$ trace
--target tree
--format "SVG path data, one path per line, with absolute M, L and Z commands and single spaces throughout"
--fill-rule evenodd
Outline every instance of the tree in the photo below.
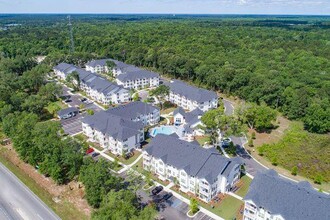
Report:
M 41 87 L 38 93 L 38 94 L 46 100 L 49 101 L 55 101 L 62 93 L 62 86 L 58 84 L 54 83 L 48 83 L 42 86 Z
M 72 84 L 73 88 L 76 88 L 74 89 L 79 90 L 80 88 L 80 77 L 77 71 L 73 71 L 73 72 L 67 75 L 66 80 L 67 82 Z
M 296 166 L 294 166 L 291 171 L 291 174 L 295 176 L 296 176 L 298 171 L 298 167 Z
M 110 60 L 108 60 L 107 62 L 106 60 L 106 64 L 109 72 L 108 74 L 112 77 L 113 76 L 112 72 L 113 70 L 116 66 L 115 62 L 114 62 Z
M 94 111 L 91 109 L 87 109 L 86 111 L 88 115 L 94 115 Z
M 318 103 L 316 102 L 312 103 L 306 110 L 306 115 L 303 119 L 306 129 L 311 132 L 320 133 L 326 133 L 330 131 L 330 103 L 329 101 L 324 99 L 323 101 Z
M 163 108 L 163 102 L 165 101 L 164 98 L 169 95 L 170 89 L 168 86 L 164 85 L 161 85 L 159 86 L 155 89 L 151 91 L 150 90 L 150 95 L 152 96 L 156 96 L 160 103 L 160 106 L 162 110 Z
M 194 213 L 198 212 L 199 208 L 198 207 L 198 203 L 196 199 L 195 198 L 191 198 L 190 201 L 190 212 L 191 210 L 192 214 L 196 214 Z
M 86 198 L 89 204 L 97 209 L 100 205 L 102 200 L 103 195 L 105 195 L 113 189 L 118 190 L 120 189 L 122 185 L 120 179 L 116 177 L 111 174 L 111 166 L 108 162 L 101 158 L 98 162 L 94 162 L 91 158 L 86 158 L 81 168 L 79 177 L 80 181 L 82 181 L 85 186 Z
M 253 102 L 242 107 L 240 107 L 239 114 L 240 114 L 239 119 L 243 121 L 248 124 L 248 126 L 252 129 L 254 128 L 260 131 L 272 128 L 273 126 L 272 122 L 276 119 L 277 115 L 276 111 L 265 105 L 267 104 L 263 103 L 260 105 L 254 104 Z
M 133 96 L 133 101 L 139 101 L 140 99 L 138 92 L 137 94 L 136 92 Z

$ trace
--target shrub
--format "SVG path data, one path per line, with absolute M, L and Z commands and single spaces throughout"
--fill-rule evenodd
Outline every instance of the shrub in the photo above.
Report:
M 199 208 L 198 207 L 198 203 L 196 199 L 192 198 L 190 201 L 190 209 L 193 215 L 194 214 L 197 212 L 198 212 Z
M 87 112 L 88 115 L 94 115 L 94 111 L 92 109 L 88 109 Z
M 291 174 L 295 176 L 296 176 L 298 171 L 298 167 L 296 166 L 294 166 L 291 171 Z
M 163 108 L 165 109 L 173 107 L 176 107 L 176 105 L 168 101 L 165 101 L 163 104 Z
M 321 184 L 322 183 L 324 179 L 322 175 L 320 174 L 319 174 L 315 176 L 314 179 L 314 183 L 319 184 Z
M 265 150 L 263 146 L 261 147 L 259 147 L 258 150 L 258 155 L 263 156 L 264 156 Z
M 278 164 L 278 160 L 276 156 L 274 156 L 271 160 L 272 165 L 277 166 Z
M 251 139 L 256 139 L 256 133 L 254 132 L 252 132 L 251 137 Z
M 249 139 L 248 144 L 249 147 L 254 147 L 253 139 L 251 139 L 253 138 Z

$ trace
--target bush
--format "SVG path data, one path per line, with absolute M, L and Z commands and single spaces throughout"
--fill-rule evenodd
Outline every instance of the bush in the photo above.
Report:
M 295 176 L 296 176 L 298 171 L 298 167 L 296 166 L 294 166 L 291 171 L 291 174 Z
M 253 138 L 249 139 L 248 144 L 249 147 L 254 147 L 253 139 L 251 139 Z
M 163 104 L 163 108 L 165 109 L 173 107 L 176 107 L 176 105 L 168 101 L 165 101 Z
M 190 201 L 190 212 L 191 210 L 192 214 L 196 214 L 194 213 L 198 212 L 199 208 L 198 207 L 198 203 L 196 199 L 192 198 Z
M 276 156 L 274 156 L 271 160 L 272 165 L 277 166 L 278 164 L 278 160 Z
M 314 183 L 319 184 L 321 184 L 322 183 L 324 179 L 322 175 L 320 174 L 319 174 L 315 176 L 314 179 Z
M 251 137 L 252 139 L 256 139 L 256 133 L 254 132 L 252 132 Z
M 260 147 L 258 149 L 258 155 L 263 156 L 264 156 L 265 151 L 264 146 Z
M 92 109 L 88 109 L 87 112 L 88 115 L 94 115 L 94 111 Z

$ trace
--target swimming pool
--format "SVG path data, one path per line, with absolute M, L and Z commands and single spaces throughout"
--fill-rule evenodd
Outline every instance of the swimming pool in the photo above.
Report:
M 156 127 L 151 131 L 150 135 L 153 137 L 154 137 L 158 134 L 162 134 L 169 135 L 174 133 L 178 133 L 177 134 L 179 137 L 182 136 L 182 129 L 179 128 L 181 127 L 171 126 L 159 126 L 161 127 Z

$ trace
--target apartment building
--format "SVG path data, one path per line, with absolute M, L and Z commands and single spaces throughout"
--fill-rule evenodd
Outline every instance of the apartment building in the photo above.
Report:
M 245 203 L 243 220 L 312 220 L 316 219 L 321 220 L 326 220 L 330 219 L 330 195 L 316 191 L 307 181 L 297 183 L 280 176 L 273 170 L 267 170 L 257 174 L 254 178 L 251 184 L 248 192 L 244 199 Z
M 86 94 L 94 100 L 98 102 L 106 105 L 113 104 L 117 104 L 129 102 L 130 98 L 130 95 L 128 90 L 123 88 L 123 87 L 118 85 L 115 83 L 111 82 L 104 78 L 94 74 L 90 74 L 81 79 L 81 83 L 80 85 L 82 90 L 86 92 Z
M 140 147 L 140 143 L 144 141 L 144 126 L 142 122 L 136 122 L 126 119 L 117 116 L 105 111 L 100 111 L 91 116 L 88 116 L 82 119 L 82 125 L 83 133 L 88 137 L 90 141 L 97 142 L 104 148 L 110 150 L 113 154 L 121 155 L 129 152 L 136 148 Z
M 184 134 L 183 135 L 186 140 L 190 141 L 194 140 L 194 137 L 198 135 L 203 135 L 204 131 L 198 126 L 201 125 L 202 127 L 203 123 L 201 122 L 201 118 L 204 114 L 204 112 L 198 108 L 194 109 L 193 111 L 187 112 L 181 107 L 179 107 L 173 111 L 174 123 L 174 125 L 179 126 L 183 126 L 184 128 L 183 132 Z
M 106 110 L 110 113 L 120 117 L 134 121 L 140 121 L 142 122 L 144 126 L 151 125 L 155 125 L 159 123 L 160 119 L 160 109 L 151 105 L 140 101 L 135 101 L 137 102 L 133 102 L 113 108 Z
M 181 191 L 193 193 L 207 203 L 219 193 L 228 193 L 240 178 L 242 161 L 238 158 L 232 158 L 230 159 L 222 156 L 214 149 L 205 149 L 200 147 L 198 143 L 185 141 L 177 138 L 179 137 L 175 134 L 169 135 L 158 134 L 145 149 L 143 152 L 143 168 L 157 175 L 162 180 L 168 180 L 173 182 L 179 186 Z
M 59 79 L 64 81 L 65 80 L 66 80 L 67 75 L 76 69 L 77 67 L 71 64 L 65 63 L 61 63 L 57 65 L 53 68 L 53 70 L 55 74 Z
M 145 126 L 157 123 L 159 122 L 159 109 L 156 108 L 148 104 L 141 102 L 133 102 L 128 104 L 112 108 L 105 111 L 95 113 L 94 115 L 86 117 L 82 119 L 82 125 L 83 133 L 88 137 L 90 141 L 98 142 L 102 147 L 108 149 L 115 154 L 120 155 L 132 151 L 132 150 L 140 147 L 140 143 L 144 141 L 144 130 Z
M 217 108 L 218 102 L 218 97 L 216 93 L 208 90 L 199 88 L 189 85 L 186 83 L 179 80 L 174 80 L 167 84 L 169 86 L 170 90 L 169 97 L 168 95 L 167 100 L 187 110 L 191 111 L 197 108 L 198 108 L 204 112 L 205 112 L 213 108 Z
M 124 71 L 127 71 L 117 76 L 116 81 L 119 84 L 117 85 L 121 85 L 125 88 L 134 89 L 140 89 L 148 87 L 155 87 L 159 86 L 159 75 L 156 73 L 145 70 L 138 68 L 134 67 L 136 68 L 130 68 Z
M 120 61 L 112 59 L 101 59 L 97 60 L 93 60 L 87 63 L 86 64 L 86 70 L 91 72 L 94 73 L 109 73 L 110 71 L 112 72 L 114 77 L 115 77 L 124 72 L 125 69 L 129 67 L 132 67 L 132 65 L 126 64 Z M 115 64 L 113 68 L 111 69 L 109 69 L 107 62 L 111 62 Z

